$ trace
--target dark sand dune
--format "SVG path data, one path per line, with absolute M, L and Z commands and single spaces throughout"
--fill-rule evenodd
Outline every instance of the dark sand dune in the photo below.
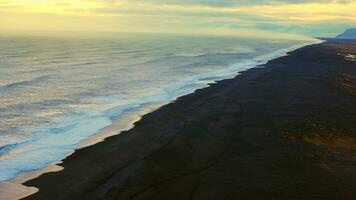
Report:
M 236 78 L 222 81 L 207 88 L 186 96 L 147 115 L 131 130 L 108 139 L 104 142 L 79 150 L 64 161 L 65 170 L 58 173 L 49 173 L 29 182 L 25 185 L 40 187 L 40 192 L 26 199 L 85 199 L 184 200 L 193 199 L 197 200 L 274 199 L 356 199 L 356 61 L 344 59 L 347 54 L 356 54 L 356 45 L 353 41 L 343 42 L 336 40 L 327 43 L 308 46 L 293 52 L 288 56 L 271 61 L 263 68 L 251 69 Z

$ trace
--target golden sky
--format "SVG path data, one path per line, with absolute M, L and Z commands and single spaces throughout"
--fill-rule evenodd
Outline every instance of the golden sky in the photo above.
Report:
M 261 35 L 273 32 L 319 36 L 332 36 L 341 32 L 346 28 L 356 27 L 356 0 L 275 0 L 271 1 L 265 0 L 0 0 L 0 32 L 13 31 L 17 32 L 32 31 L 97 31 L 154 32 L 201 33 L 226 34 L 251 34 L 251 32 Z

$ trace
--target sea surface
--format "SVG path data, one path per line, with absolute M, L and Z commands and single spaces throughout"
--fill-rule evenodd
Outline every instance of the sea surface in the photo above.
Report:
M 77 36 L 0 36 L 0 181 L 7 181 L 22 173 L 32 171 L 61 160 L 74 150 L 80 148 L 80 142 L 97 133 L 104 128 L 112 125 L 113 121 L 123 115 L 153 104 L 167 103 L 180 96 L 190 93 L 199 88 L 206 87 L 208 83 L 235 76 L 240 72 L 264 63 L 269 60 L 284 55 L 287 51 L 310 42 L 297 40 L 250 39 L 234 37 L 226 37 L 148 34 L 116 34 L 118 35 L 85 37 Z

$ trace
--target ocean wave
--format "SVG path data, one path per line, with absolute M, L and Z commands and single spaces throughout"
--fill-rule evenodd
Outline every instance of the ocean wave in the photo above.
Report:
M 37 77 L 33 79 L 24 81 L 21 81 L 0 86 L 0 92 L 7 92 L 11 90 L 14 90 L 20 88 L 34 85 L 44 81 L 48 80 L 50 76 L 48 75 L 44 75 L 46 76 Z
M 10 144 L 0 147 L 0 159 L 1 157 L 1 156 L 7 153 L 18 146 L 19 144 L 17 143 L 13 143 L 15 144 Z
M 14 143 L 5 145 L 0 147 L 0 160 L 3 159 L 4 155 L 5 156 L 13 150 L 14 150 L 22 145 L 26 144 L 28 142 L 24 140 L 25 141 L 21 141 Z
M 231 62 L 235 60 L 236 61 L 241 58 L 246 57 L 247 54 L 245 53 L 231 52 L 227 53 L 219 52 L 213 52 L 215 53 L 211 53 L 189 54 L 172 54 L 164 55 L 158 58 L 156 58 L 140 63 L 140 65 L 154 64 L 159 63 L 167 63 L 173 61 L 173 60 L 177 61 L 188 62 L 192 62 L 189 64 L 184 66 L 187 67 L 203 65 L 210 65 L 223 64 L 230 61 Z

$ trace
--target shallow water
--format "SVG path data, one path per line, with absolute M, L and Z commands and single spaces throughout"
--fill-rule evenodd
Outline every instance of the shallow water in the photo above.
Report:
M 10 180 L 20 173 L 35 170 L 62 159 L 69 153 L 80 147 L 80 142 L 97 133 L 102 129 L 112 124 L 113 119 L 146 106 L 168 102 L 216 80 L 234 76 L 239 72 L 263 63 L 269 59 L 282 55 L 286 49 L 296 45 L 300 45 L 306 41 L 278 40 L 261 40 L 241 38 L 184 36 L 136 34 L 137 35 L 121 35 L 106 37 L 47 37 L 29 36 L 25 37 L 5 36 L 0 36 L 0 181 Z

